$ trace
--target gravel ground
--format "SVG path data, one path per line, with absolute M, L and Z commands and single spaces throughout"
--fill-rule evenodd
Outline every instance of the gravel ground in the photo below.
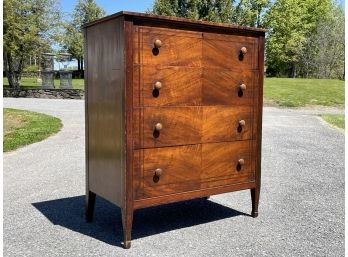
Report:
M 136 211 L 134 219 L 132 248 L 128 250 L 121 249 L 122 228 L 119 209 L 97 197 L 94 223 L 86 224 L 84 220 L 84 121 L 83 100 L 14 99 L 4 98 L 4 107 L 32 110 L 53 115 L 62 119 L 64 126 L 61 132 L 45 140 L 4 155 L 4 256 L 36 256 L 40 257 L 67 256 L 195 256 L 199 257 L 212 256 L 344 256 L 344 133 L 329 126 L 314 115 L 315 111 L 281 109 L 269 107 L 264 107 L 262 181 L 259 217 L 254 219 L 249 216 L 251 209 L 250 195 L 248 191 L 243 191 L 214 196 L 207 200 L 196 200 L 145 209 Z

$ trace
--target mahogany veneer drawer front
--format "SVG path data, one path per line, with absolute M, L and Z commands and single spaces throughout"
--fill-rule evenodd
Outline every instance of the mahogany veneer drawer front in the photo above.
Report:
M 254 88 L 258 83 L 258 72 L 248 70 L 240 71 L 226 70 L 215 68 L 202 68 L 174 66 L 159 66 L 155 67 L 149 66 L 143 66 L 139 67 L 135 67 L 133 78 L 138 81 L 139 85 L 133 89 L 134 93 L 134 106 L 181 106 L 204 105 L 253 105 Z
M 138 108 L 134 110 L 134 133 L 137 137 L 133 140 L 135 148 L 142 148 L 159 147 L 175 145 L 194 144 L 210 142 L 230 141 L 250 139 L 252 136 L 252 108 L 248 106 L 238 106 L 234 107 L 228 106 L 196 106 L 194 107 L 156 107 Z
M 137 199 L 153 197 L 181 192 L 225 185 L 250 182 L 254 181 L 254 171 L 252 168 L 252 164 L 251 154 L 253 141 L 241 141 L 190 145 L 138 150 L 134 151 L 134 159 L 138 174 L 136 174 L 138 186 L 135 189 L 135 194 Z
M 122 12 L 85 25 L 86 107 L 86 221 L 92 221 L 95 199 L 97 194 L 121 208 L 125 249 L 130 247 L 133 213 L 135 209 L 240 190 L 250 189 L 252 204 L 252 216 L 257 217 L 261 175 L 261 143 L 264 39 L 265 31 L 261 29 L 242 27 L 229 24 L 222 24 L 126 12 Z

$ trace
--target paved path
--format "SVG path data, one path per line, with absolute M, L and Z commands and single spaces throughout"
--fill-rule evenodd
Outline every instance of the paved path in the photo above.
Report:
M 249 256 L 344 256 L 344 133 L 331 127 L 307 111 L 298 111 L 268 107 L 264 109 L 262 183 L 259 218 L 253 219 L 249 215 L 251 208 L 249 191 L 236 192 L 211 197 L 210 201 L 198 200 L 139 210 L 135 214 L 132 248 L 128 250 L 122 249 L 119 244 L 122 234 L 119 209 L 98 198 L 95 213 L 95 222 L 87 225 L 84 220 L 84 124 L 83 101 L 75 100 L 13 99 L 5 97 L 3 106 L 42 112 L 56 116 L 62 119 L 64 126 L 62 131 L 46 140 L 9 153 L 4 154 L 4 256 L 73 257 L 78 256 L 199 256 Z

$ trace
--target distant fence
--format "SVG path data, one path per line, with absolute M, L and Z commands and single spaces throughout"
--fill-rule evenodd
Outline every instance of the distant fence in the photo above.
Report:
M 28 98 L 35 98 L 56 99 L 84 99 L 84 90 L 80 89 L 22 89 L 16 90 L 7 88 L 3 88 L 3 97 Z

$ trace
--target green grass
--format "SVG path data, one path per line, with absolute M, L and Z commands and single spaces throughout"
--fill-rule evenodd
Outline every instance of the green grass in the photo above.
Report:
M 37 88 L 41 86 L 37 83 L 37 78 L 23 77 L 21 81 L 21 86 L 24 88 Z M 73 79 L 72 81 L 72 85 L 74 89 L 84 89 L 84 79 Z M 8 79 L 5 77 L 4 76 L 3 81 L 4 87 L 9 87 Z M 54 82 L 55 87 L 59 89 L 60 81 L 59 79 L 55 79 Z
M 343 107 L 344 105 L 344 81 L 329 79 L 302 79 L 298 78 L 294 79 L 290 78 L 265 78 L 264 85 L 264 96 L 267 101 L 273 102 L 281 106 L 290 107 L 299 107 L 309 105 L 317 105 Z M 36 78 L 22 78 L 22 86 L 25 88 L 36 88 L 39 86 L 36 81 Z M 84 79 L 72 79 L 73 88 L 78 89 L 84 89 Z M 8 88 L 8 83 L 7 78 L 4 78 L 4 86 Z M 59 80 L 55 80 L 55 86 L 59 89 Z
M 281 106 L 292 107 L 297 107 L 309 105 L 316 105 L 331 106 L 344 107 L 344 81 L 329 79 L 303 79 L 295 78 L 297 79 L 287 78 L 265 78 L 264 85 L 264 95 L 266 100 L 270 100 Z
M 13 109 L 4 108 L 4 137 L 3 146 L 4 152 L 12 151 L 20 147 L 40 141 L 59 131 L 63 127 L 60 119 L 47 115 L 39 113 Z
M 341 114 L 342 115 L 330 114 L 323 114 L 321 115 L 320 115 L 325 121 L 339 128 L 345 129 L 345 115 Z

